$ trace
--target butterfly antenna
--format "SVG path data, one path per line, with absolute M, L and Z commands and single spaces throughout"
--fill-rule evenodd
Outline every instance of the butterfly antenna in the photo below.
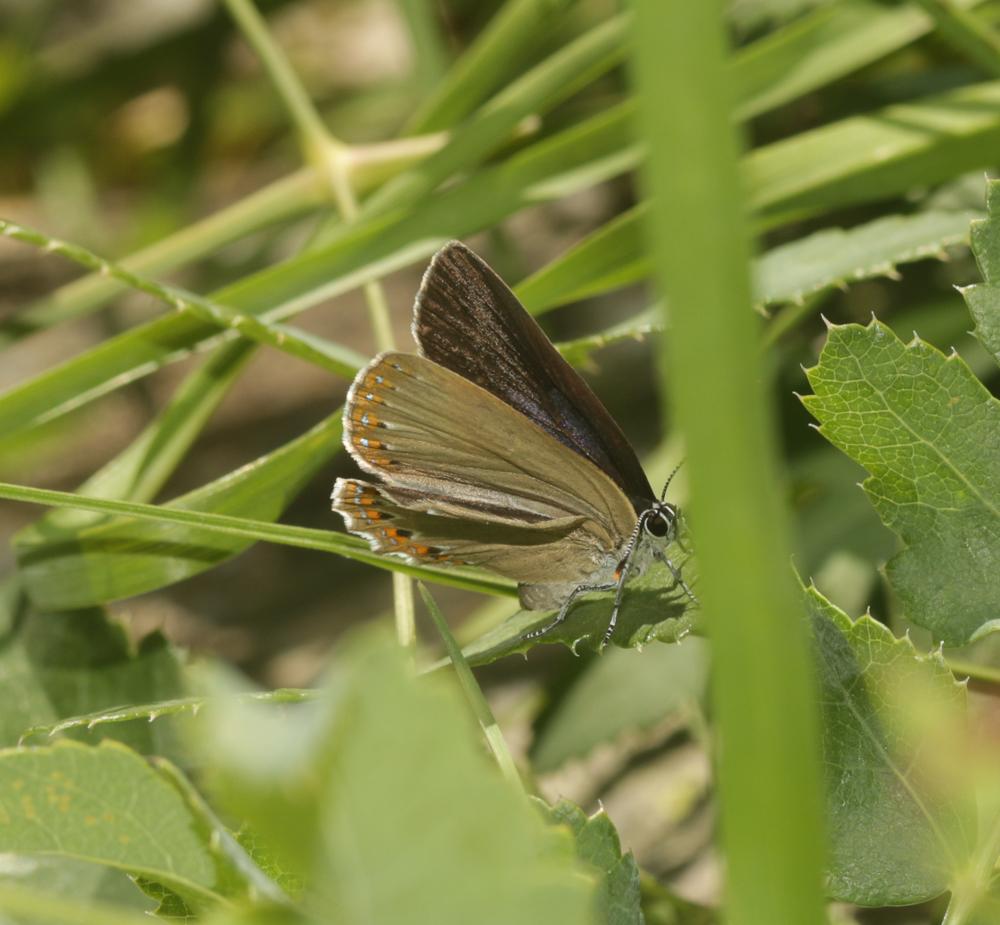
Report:
M 660 502 L 664 501 L 668 489 L 674 477 L 683 464 L 685 460 L 682 459 L 675 467 L 667 478 L 660 495 Z

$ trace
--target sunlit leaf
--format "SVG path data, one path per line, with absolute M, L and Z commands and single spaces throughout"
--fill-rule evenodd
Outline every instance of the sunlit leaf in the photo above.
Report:
M 872 473 L 863 486 L 883 522 L 901 537 L 905 547 L 888 563 L 887 572 L 908 618 L 932 631 L 935 637 L 953 645 L 961 645 L 997 626 L 1000 591 L 1000 406 L 957 355 L 946 356 L 918 339 L 906 345 L 882 323 L 874 320 L 868 325 L 832 326 L 818 364 L 807 372 L 814 394 L 802 400 L 820 423 L 819 432 Z

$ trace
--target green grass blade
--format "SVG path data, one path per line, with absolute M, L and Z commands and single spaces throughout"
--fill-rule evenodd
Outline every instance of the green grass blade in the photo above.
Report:
M 524 150 L 499 167 L 488 169 L 426 202 L 418 213 L 384 216 L 364 221 L 318 251 L 292 259 L 214 294 L 211 298 L 244 313 L 277 320 L 425 256 L 447 238 L 472 233 L 516 211 L 521 206 L 568 194 L 634 166 L 638 153 L 629 145 L 631 108 L 626 104 Z M 854 117 L 750 153 L 744 162 L 753 204 L 776 215 L 782 209 L 820 211 L 860 201 L 885 198 L 919 184 L 930 183 L 991 162 L 1000 144 L 1000 82 L 976 85 L 916 103 L 890 107 L 873 115 Z M 183 314 L 139 326 L 0 396 L 0 433 L 5 434 L 55 417 L 181 357 L 214 334 L 215 329 Z
M 76 492 L 89 496 L 141 502 L 151 501 L 173 473 L 254 352 L 255 346 L 252 342 L 240 340 L 221 347 L 180 384 L 168 404 L 130 445 L 80 485 Z M 47 513 L 41 523 L 73 528 L 101 519 L 85 512 L 63 509 Z M 18 537 L 27 541 L 42 542 L 38 524 L 19 532 Z
M 529 312 L 536 315 L 565 304 L 625 286 L 648 276 L 651 264 L 645 249 L 641 225 L 645 207 L 640 205 L 627 210 L 589 234 L 568 251 L 541 268 L 515 287 L 515 291 Z
M 414 54 L 413 78 L 422 98 L 429 98 L 449 70 L 449 54 L 435 7 L 421 0 L 396 0 L 396 4 L 406 24 Z
M 908 45 L 929 33 L 934 27 L 933 19 L 912 4 L 887 5 L 876 0 L 842 0 L 824 5 L 734 54 L 734 85 L 739 96 L 736 111 L 742 118 L 749 118 L 775 108 L 872 63 Z M 977 6 L 983 0 L 962 0 L 961 6 Z
M 965 172 L 991 166 L 1000 147 L 1000 80 L 974 85 L 837 122 L 756 150 L 746 156 L 744 167 L 750 208 L 764 212 L 799 210 L 820 212 L 862 202 L 885 200 L 918 187 L 940 182 Z
M 508 0 L 454 65 L 437 88 L 425 98 L 407 124 L 405 131 L 409 134 L 435 131 L 451 127 L 462 120 L 516 73 L 518 68 L 551 30 L 555 22 L 571 4 L 566 0 Z M 420 4 L 407 0 L 407 6 Z
M 277 181 L 233 204 L 120 261 L 121 266 L 134 273 L 160 273 L 215 251 L 244 236 L 295 217 L 317 208 L 325 201 L 325 193 L 311 171 L 303 169 Z M 51 294 L 0 323 L 0 348 L 28 334 L 95 310 L 122 291 L 123 287 L 119 281 L 99 274 L 91 274 L 64 285 Z
M 112 518 L 72 529 L 44 520 L 18 536 L 15 545 L 22 584 L 34 603 L 43 609 L 63 610 L 131 596 L 195 575 L 246 549 L 249 541 L 228 536 L 192 534 L 190 530 L 149 523 L 136 523 Z M 269 522 L 277 519 L 312 476 L 340 450 L 341 421 L 339 411 L 284 446 L 170 503 L 170 507 L 197 512 L 211 512 Z
M 949 0 L 915 0 L 933 20 L 941 36 L 961 54 L 987 74 L 996 77 L 1000 77 L 1000 38 L 980 19 Z
M 268 345 L 339 375 L 350 378 L 365 361 L 364 357 L 346 348 L 309 333 L 299 331 L 292 327 L 269 323 L 173 286 L 167 285 L 132 272 L 77 245 L 53 238 L 40 231 L 0 219 L 0 234 L 63 256 L 104 276 L 112 278 L 137 291 L 143 292 L 161 301 L 174 310 L 188 312 L 199 320 L 223 329 L 230 328 L 259 343 Z
M 278 524 L 219 513 L 86 497 L 66 492 L 0 483 L 0 498 L 55 507 L 64 507 L 122 516 L 139 520 L 187 527 L 177 535 L 189 543 L 203 542 L 212 535 L 238 538 L 244 546 L 258 540 L 326 552 L 432 582 L 492 594 L 516 597 L 516 590 L 511 582 L 482 575 L 470 569 L 437 569 L 410 565 L 403 561 L 374 553 L 363 540 L 328 531 Z
M 433 597 L 421 582 L 418 587 L 425 606 L 442 640 L 465 697 L 482 729 L 488 744 L 505 778 L 515 786 L 523 790 L 523 782 L 487 700 L 459 646 L 455 640 L 441 611 Z
M 896 277 L 898 266 L 927 258 L 946 259 L 948 248 L 969 243 L 968 226 L 980 213 L 932 211 L 907 215 L 889 215 L 849 229 L 828 228 L 772 249 L 754 261 L 755 305 L 761 307 L 790 302 L 799 303 L 822 290 L 880 276 Z M 539 315 L 558 306 L 618 289 L 646 278 L 652 273 L 652 263 L 643 250 L 641 222 L 647 210 L 641 205 L 613 219 L 518 285 L 515 290 L 533 314 Z M 590 350 L 601 345 L 597 339 L 619 340 L 629 336 L 644 336 L 649 330 L 648 318 L 644 315 L 564 347 Z
M 461 171 L 474 166 L 511 136 L 520 121 L 530 115 L 546 111 L 620 62 L 624 55 L 624 42 L 628 33 L 630 18 L 623 14 L 602 23 L 560 50 L 512 83 L 493 98 L 466 124 L 455 130 L 448 144 L 439 151 L 384 186 L 365 203 L 362 214 L 370 216 L 409 206 Z
M 649 239 L 662 291 L 673 307 L 663 361 L 689 461 L 692 533 L 698 556 L 701 595 L 712 639 L 713 693 L 721 747 L 718 760 L 722 833 L 727 874 L 726 921 L 734 925 L 784 922 L 811 925 L 824 921 L 821 885 L 822 847 L 818 718 L 806 629 L 789 566 L 787 519 L 778 485 L 774 428 L 761 369 L 758 324 L 751 311 L 750 255 L 735 133 L 731 127 L 731 94 L 726 74 L 721 2 L 692 4 L 638 0 L 636 70 L 643 130 L 650 149 L 646 178 L 651 194 Z
M 375 218 L 358 224 L 321 249 L 291 259 L 214 293 L 210 298 L 245 314 L 258 315 L 272 323 L 415 261 L 424 259 L 447 239 L 472 233 L 495 223 L 524 206 L 555 198 L 587 187 L 633 167 L 638 157 L 631 145 L 631 107 L 626 105 L 610 110 L 528 148 L 498 167 L 492 168 L 435 197 L 418 212 Z M 182 312 L 136 327 L 0 395 L 0 435 L 8 436 L 22 428 L 53 419 L 110 391 L 180 359 L 218 335 L 218 329 Z
M 766 214 L 776 215 L 787 210 L 820 212 L 857 202 L 890 198 L 917 186 L 938 182 L 968 169 L 989 166 L 1000 143 L 1000 81 L 965 88 L 922 101 L 890 107 L 867 116 L 852 117 L 755 150 L 744 157 L 743 166 L 752 203 Z M 642 235 L 644 208 L 641 204 L 612 220 L 518 286 L 517 292 L 534 313 L 644 279 L 651 270 Z M 946 244 L 954 235 L 949 228 L 940 233 Z M 838 273 L 832 266 L 829 274 L 835 283 Z M 920 229 L 919 220 L 913 219 L 912 229 Z M 926 242 L 933 244 L 933 231 Z
M 317 210 L 329 201 L 329 192 L 313 168 L 303 168 L 144 249 L 118 261 L 124 268 L 136 273 L 162 273 L 190 261 L 201 258 L 249 234 Z M 92 312 L 121 292 L 122 286 L 117 280 L 97 274 L 91 274 L 60 287 L 55 292 L 0 323 L 0 348 L 22 337 L 60 322 Z M 346 161 L 353 188 L 360 193 L 369 191 L 397 174 L 401 170 L 439 149 L 445 141 L 444 135 L 428 135 L 352 147 Z

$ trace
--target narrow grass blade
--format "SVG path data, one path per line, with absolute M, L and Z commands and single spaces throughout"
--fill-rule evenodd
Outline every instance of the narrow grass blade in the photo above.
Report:
M 364 362 L 364 357 L 344 347 L 285 325 L 271 324 L 181 289 L 142 276 L 104 259 L 80 246 L 53 238 L 42 232 L 0 219 L 0 234 L 63 256 L 104 276 L 118 280 L 126 286 L 150 295 L 175 310 L 188 312 L 199 320 L 223 329 L 231 328 L 247 338 L 268 345 L 349 379 Z
M 435 131 L 451 127 L 463 119 L 500 86 L 511 79 L 519 67 L 552 29 L 559 18 L 570 5 L 569 0 L 508 0 L 454 65 L 437 88 L 424 99 L 406 125 L 406 134 Z M 407 0 L 405 6 L 420 5 L 420 1 Z
M 341 294 L 407 264 L 424 259 L 448 238 L 473 233 L 498 221 L 522 207 L 580 190 L 633 167 L 638 155 L 630 146 L 632 108 L 622 105 L 524 150 L 499 167 L 488 169 L 429 201 L 420 211 L 362 222 L 319 250 L 296 257 L 212 294 L 211 300 L 272 322 L 286 318 L 324 299 Z M 184 311 L 134 328 L 0 395 L 0 435 L 50 420 L 182 357 L 218 336 L 218 330 Z
M 469 569 L 435 569 L 410 565 L 401 560 L 376 554 L 362 540 L 329 531 L 278 524 L 218 513 L 86 497 L 72 493 L 0 483 L 0 498 L 55 507 L 66 507 L 185 527 L 181 533 L 189 544 L 209 542 L 204 538 L 215 534 L 251 542 L 264 541 L 327 552 L 382 568 L 421 578 L 435 583 L 506 596 L 516 596 L 516 590 L 511 582 L 486 576 Z
M 649 147 L 645 178 L 650 192 L 649 241 L 662 294 L 673 307 L 661 365 L 687 447 L 692 535 L 698 554 L 701 596 L 712 643 L 714 705 L 718 722 L 721 825 L 726 868 L 726 921 L 734 925 L 782 922 L 815 925 L 823 921 L 821 798 L 818 717 L 806 627 L 789 566 L 787 519 L 778 485 L 773 413 L 767 402 L 749 272 L 750 247 L 736 136 L 731 124 L 732 95 L 726 72 L 721 2 L 677 4 L 638 0 L 635 62 L 642 128 Z

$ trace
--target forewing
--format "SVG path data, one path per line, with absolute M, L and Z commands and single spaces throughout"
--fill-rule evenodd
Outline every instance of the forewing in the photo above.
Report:
M 460 242 L 452 242 L 437 253 L 425 274 L 414 308 L 413 333 L 423 355 L 483 388 L 537 424 L 558 441 L 594 464 L 616 483 L 640 513 L 655 496 L 631 446 L 607 410 L 575 370 L 563 358 L 506 285 L 485 262 Z

